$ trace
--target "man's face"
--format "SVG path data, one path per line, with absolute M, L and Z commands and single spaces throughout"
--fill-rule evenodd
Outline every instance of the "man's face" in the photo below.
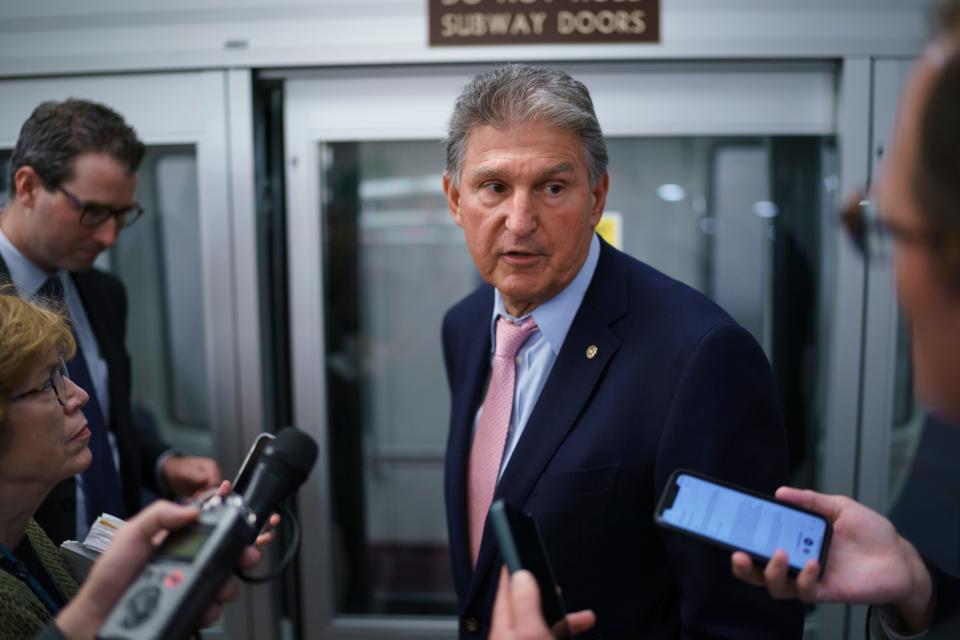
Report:
M 526 314 L 564 289 L 576 275 L 586 259 L 593 231 L 602 214 L 608 187 L 608 178 L 605 174 L 597 185 L 590 185 L 581 139 L 576 133 L 535 122 L 499 129 L 484 125 L 471 130 L 467 142 L 459 187 L 445 174 L 443 184 L 449 207 L 457 224 L 463 228 L 470 253 L 483 279 L 498 289 L 504 299 L 508 311 L 515 316 Z
M 960 299 L 944 280 L 934 251 L 928 244 L 901 242 L 894 243 L 894 265 L 898 297 L 910 328 L 912 353 L 916 377 L 916 391 L 924 402 L 953 421 L 960 421 L 960 394 L 957 387 L 960 376 Z M 938 67 L 928 58 L 922 60 L 913 73 L 902 101 L 898 130 L 877 189 L 877 197 L 884 219 L 909 230 L 927 232 L 930 225 L 914 195 L 912 180 L 917 168 L 922 116 Z
M 112 218 L 97 227 L 91 228 L 80 224 L 81 210 L 60 188 L 48 193 L 35 179 L 29 186 L 31 206 L 24 221 L 24 253 L 37 265 L 50 271 L 59 268 L 71 271 L 89 269 L 100 253 L 115 244 L 119 231 L 116 220 Z M 77 157 L 74 162 L 73 178 L 63 183 L 62 188 L 84 203 L 103 205 L 116 209 L 127 207 L 133 203 L 138 178 L 106 153 L 86 153 Z

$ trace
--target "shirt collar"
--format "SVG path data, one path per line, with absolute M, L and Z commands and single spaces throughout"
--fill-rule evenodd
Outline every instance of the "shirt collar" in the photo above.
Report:
M 20 294 L 29 296 L 35 294 L 48 278 L 50 274 L 33 263 L 18 250 L 1 229 L 0 231 L 0 253 L 9 270 L 11 279 Z M 57 271 L 58 278 L 61 272 Z
M 598 237 L 595 233 L 591 240 L 588 256 L 575 278 L 557 295 L 540 305 L 532 313 L 516 319 L 507 312 L 503 299 L 499 291 L 495 290 L 494 305 L 491 323 L 491 345 L 495 345 L 496 333 L 496 321 L 500 315 L 514 322 L 520 322 L 532 315 L 540 331 L 555 354 L 559 353 L 569 329 L 586 293 L 595 271 L 599 259 L 600 245 Z

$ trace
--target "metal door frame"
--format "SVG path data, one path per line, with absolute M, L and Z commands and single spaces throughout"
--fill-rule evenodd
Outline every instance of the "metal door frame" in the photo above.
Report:
M 263 428 L 263 400 L 258 317 L 259 300 L 254 221 L 251 72 L 245 70 L 172 73 L 51 77 L 32 79 L 0 80 L 0 147 L 11 149 L 28 114 L 43 100 L 81 97 L 101 102 L 120 112 L 147 145 L 188 144 L 196 149 L 202 265 L 204 337 L 213 450 L 227 477 L 237 468 L 248 445 Z M 232 638 L 273 638 L 275 623 L 269 591 L 244 588 L 239 601 L 228 606 L 222 622 L 225 635 Z
M 305 529 L 313 534 L 301 554 L 301 595 L 305 637 L 345 639 L 456 637 L 456 620 L 334 615 L 331 504 L 328 470 L 327 410 L 323 321 L 323 276 L 321 143 L 338 141 L 442 139 L 455 95 L 471 76 L 490 65 L 428 66 L 272 71 L 262 77 L 285 80 L 284 108 L 287 200 L 294 422 L 317 438 L 321 451 L 319 468 L 300 493 L 300 507 Z M 862 126 L 870 105 L 868 59 L 848 59 L 840 66 L 833 63 L 572 63 L 564 67 L 590 88 L 602 126 L 608 136 L 649 135 L 770 135 L 790 133 L 838 135 L 844 190 L 866 175 L 869 132 Z M 854 493 L 853 459 L 856 455 L 857 400 L 861 379 L 859 364 L 864 272 L 861 263 L 835 232 L 835 243 L 836 285 L 828 345 L 830 383 L 824 410 L 828 433 L 838 435 L 826 443 L 833 456 L 823 482 L 830 491 Z M 825 607 L 821 623 L 829 628 L 844 629 L 846 618 L 844 607 Z M 711 95 L 711 110 L 691 108 L 707 94 Z

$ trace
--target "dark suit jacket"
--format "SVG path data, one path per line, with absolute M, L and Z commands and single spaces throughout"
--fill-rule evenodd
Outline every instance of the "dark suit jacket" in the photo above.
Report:
M 131 371 L 130 358 L 125 347 L 125 334 L 127 311 L 126 295 L 122 283 L 112 275 L 93 269 L 71 274 L 81 298 L 101 353 L 107 364 L 110 401 L 109 427 L 115 436 L 120 460 L 120 475 L 125 505 L 130 516 L 140 510 L 140 483 L 158 492 L 154 467 L 159 456 L 169 447 L 155 436 L 136 427 L 131 414 Z M 72 477 L 55 486 L 34 516 L 56 545 L 64 540 L 76 538 L 76 482 Z M 0 257 L 0 281 L 9 281 L 9 272 L 4 260 Z
M 931 575 L 933 587 L 934 609 L 930 627 L 923 637 L 924 640 L 955 640 L 960 637 L 960 578 L 947 573 L 924 557 L 926 566 Z M 869 607 L 866 619 L 865 639 L 870 640 L 881 640 L 889 637 L 884 631 L 879 620 L 880 612 L 876 607 Z
M 946 573 L 930 562 L 927 562 L 927 567 L 931 574 L 933 581 L 935 604 L 934 615 L 930 631 L 926 640 L 943 640 L 960 638 L 960 578 Z
M 597 627 L 583 637 L 622 638 L 800 638 L 803 622 L 800 604 L 774 602 L 763 592 L 733 578 L 727 553 L 654 528 L 654 506 L 673 470 L 686 467 L 769 494 L 787 480 L 786 444 L 773 379 L 765 356 L 752 337 L 708 298 L 602 243 L 598 267 L 537 403 L 494 495 L 530 512 L 538 519 L 568 610 L 591 608 L 598 614 Z M 485 285 L 454 306 L 444 318 L 442 347 L 453 401 L 445 471 L 445 492 L 450 550 L 459 605 L 461 638 L 486 637 L 501 563 L 492 530 L 484 530 L 476 573 L 470 567 L 466 499 L 466 476 L 473 422 L 489 373 L 493 289 Z M 598 348 L 594 359 L 584 355 L 590 344 Z

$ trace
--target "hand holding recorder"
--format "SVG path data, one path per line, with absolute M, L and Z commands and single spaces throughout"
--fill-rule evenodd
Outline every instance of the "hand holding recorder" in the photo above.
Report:
M 820 579 L 821 568 L 818 560 L 809 560 L 794 580 L 787 576 L 788 556 L 783 550 L 778 550 L 764 568 L 757 567 L 743 551 L 734 553 L 731 560 L 734 574 L 748 583 L 766 587 L 772 597 L 780 599 L 798 598 L 806 602 L 836 602 L 892 606 L 910 632 L 920 631 L 928 627 L 932 612 L 932 584 L 930 575 L 916 549 L 897 533 L 890 520 L 845 496 L 831 496 L 783 486 L 776 493 L 777 500 L 822 514 L 831 523 L 833 531 L 830 547 L 830 558 Z
M 154 539 L 158 533 L 183 527 L 195 521 L 200 513 L 196 508 L 178 505 L 165 501 L 156 501 L 132 519 L 119 531 L 108 549 L 94 565 L 90 574 L 77 595 L 57 617 L 55 623 L 65 637 L 75 640 L 93 639 L 113 607 L 156 550 Z M 206 612 L 203 621 L 208 624 L 220 616 L 220 605 L 234 599 L 238 593 L 235 581 L 229 581 L 223 587 Z M 256 566 L 263 554 L 254 547 L 247 547 L 239 565 L 246 570 Z
M 243 492 L 214 496 L 202 503 L 196 520 L 189 525 L 173 530 L 153 552 L 153 557 L 115 604 L 98 636 L 106 640 L 155 640 L 188 636 L 198 627 L 209 604 L 214 601 L 219 589 L 234 570 L 248 546 L 255 543 L 264 526 L 274 521 L 272 515 L 281 502 L 303 483 L 316 461 L 317 444 L 304 432 L 291 428 L 280 430 L 275 439 L 270 439 L 251 467 L 248 481 L 243 482 L 243 472 L 236 483 L 244 487 Z M 278 569 L 284 567 L 292 558 L 299 541 L 299 528 L 295 527 L 293 541 Z M 263 581 L 279 574 L 277 568 L 273 573 L 255 578 L 246 575 L 248 581 Z M 296 524 L 296 518 L 291 515 L 291 522 Z

